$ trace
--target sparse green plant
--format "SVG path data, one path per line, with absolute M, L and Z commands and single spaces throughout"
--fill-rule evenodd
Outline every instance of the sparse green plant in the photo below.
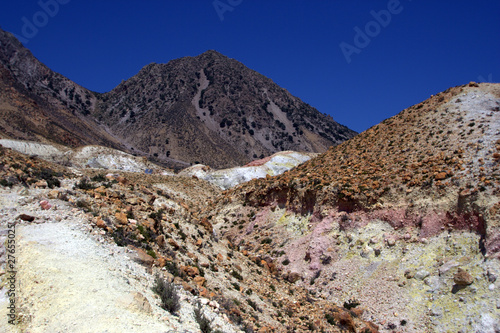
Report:
M 256 312 L 258 308 L 258 307 L 256 303 L 250 299 L 245 300 L 247 301 L 248 305 L 250 305 Z
M 98 174 L 98 175 L 92 177 L 91 180 L 95 182 L 102 182 L 106 181 L 106 177 L 102 174 Z
M 55 177 L 60 177 L 63 175 L 47 168 L 43 168 L 38 171 L 34 172 L 33 177 L 33 178 L 37 178 L 44 179 L 47 183 L 49 188 L 60 187 L 60 181 Z
M 93 210 L 92 209 L 91 205 L 87 200 L 83 199 L 78 199 L 75 204 L 76 204 L 77 207 L 82 208 L 85 212 L 89 212 Z
M 123 247 L 127 245 L 127 242 L 125 234 L 122 227 L 118 227 L 115 231 L 114 230 L 112 235 L 115 242 L 118 246 Z
M 1 185 L 5 187 L 12 187 L 14 184 L 10 182 L 5 179 L 0 179 L 0 185 Z
M 198 324 L 202 333 L 209 333 L 213 332 L 213 330 L 211 326 L 212 325 L 212 321 L 207 318 L 204 313 L 200 302 L 197 302 L 193 312 L 194 312 L 194 316 L 195 320 Z
M 157 258 L 157 256 L 154 250 L 150 249 L 146 251 L 148 255 L 149 255 L 155 259 Z
M 166 267 L 167 271 L 171 273 L 174 277 L 179 276 L 180 276 L 180 271 L 178 267 L 175 262 L 171 261 L 167 261 L 166 264 L 165 269 Z
M 356 307 L 360 305 L 360 303 L 355 299 L 351 299 L 345 302 L 344 301 L 343 307 L 349 310 Z
M 272 239 L 270 238 L 266 238 L 262 240 L 261 243 L 262 244 L 270 244 L 272 243 Z
M 160 209 L 157 211 L 149 214 L 149 217 L 153 219 L 158 223 L 161 222 L 164 213 L 164 209 Z
M 166 310 L 175 315 L 180 308 L 180 298 L 174 284 L 168 281 L 157 275 L 155 280 L 155 284 L 152 290 L 160 296 L 161 302 L 161 307 Z
M 335 319 L 332 314 L 328 313 L 326 313 L 325 316 L 325 318 L 330 325 L 335 326 L 337 325 L 337 321 Z
M 80 181 L 73 187 L 76 189 L 89 190 L 94 189 L 97 187 L 89 181 L 88 178 L 84 177 L 80 179 Z
M 243 280 L 243 278 L 240 273 L 235 270 L 232 270 L 231 275 L 235 278 L 241 281 Z

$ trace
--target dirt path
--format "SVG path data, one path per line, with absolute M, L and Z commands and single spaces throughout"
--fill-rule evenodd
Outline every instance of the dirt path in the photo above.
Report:
M 41 210 L 39 201 L 47 194 L 42 190 L 21 190 L 9 191 L 0 189 L 0 236 L 3 245 L 5 239 L 7 224 L 23 213 L 36 217 L 35 221 L 19 223 L 16 227 L 16 313 L 21 322 L 14 326 L 7 323 L 7 311 L 8 299 L 5 293 L 7 288 L 3 288 L 0 294 L 0 332 L 171 332 L 199 332 L 198 326 L 192 316 L 192 300 L 184 292 L 180 292 L 182 306 L 178 316 L 174 316 L 160 308 L 158 298 L 151 290 L 154 278 L 140 265 L 127 256 L 131 250 L 118 247 L 103 238 L 98 232 L 89 226 L 87 216 L 67 202 L 59 200 L 50 200 L 51 210 Z

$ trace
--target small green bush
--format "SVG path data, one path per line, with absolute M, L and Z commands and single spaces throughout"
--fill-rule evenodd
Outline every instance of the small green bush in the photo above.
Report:
M 151 250 L 147 250 L 147 254 L 154 258 L 155 260 L 157 257 L 157 256 L 154 250 L 150 249 Z
M 92 181 L 97 182 L 104 182 L 106 181 L 106 177 L 102 174 L 99 174 L 91 178 Z
M 212 321 L 207 318 L 203 312 L 200 302 L 197 302 L 196 306 L 194 308 L 194 316 L 195 320 L 198 324 L 202 333 L 212 333 L 213 331 L 212 326 L 211 328 L 212 322 Z
M 160 296 L 161 302 L 161 307 L 166 310 L 173 314 L 176 314 L 180 308 L 180 298 L 174 284 L 164 279 L 157 275 L 155 282 L 155 286 L 151 289 Z
M 14 184 L 10 182 L 5 179 L 0 179 L 0 185 L 1 185 L 5 187 L 12 187 Z
M 355 299 L 351 299 L 345 302 L 344 301 L 343 307 L 349 310 L 356 307 L 360 305 L 360 303 Z
M 232 270 L 231 275 L 237 279 L 241 281 L 243 280 L 243 278 L 240 274 L 240 273 L 235 270 Z
M 89 190 L 94 189 L 97 187 L 89 181 L 86 177 L 84 177 L 80 179 L 80 181 L 73 187 L 76 189 Z
M 325 318 L 329 324 L 334 326 L 338 324 L 337 323 L 335 319 L 332 314 L 328 313 L 326 313 L 325 316 Z

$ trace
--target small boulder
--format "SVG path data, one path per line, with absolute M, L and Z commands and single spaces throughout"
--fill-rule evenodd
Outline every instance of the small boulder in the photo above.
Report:
M 444 172 L 439 172 L 441 173 L 437 173 L 435 177 L 435 180 L 444 180 L 446 178 L 447 174 Z
M 115 214 L 115 216 L 117 220 L 120 224 L 126 225 L 128 223 L 128 219 L 126 214 L 122 212 L 119 212 Z
M 176 250 L 178 250 L 180 247 L 176 241 L 174 239 L 170 238 L 167 241 L 167 243 L 171 246 Z
M 131 249 L 135 251 L 130 254 L 131 259 L 137 262 L 146 266 L 150 267 L 152 266 L 154 262 L 154 258 L 152 257 L 143 250 L 139 248 L 137 248 L 131 245 L 129 245 L 130 250 Z
M 206 282 L 206 279 L 204 277 L 200 276 L 196 276 L 193 280 L 193 282 L 197 285 L 201 287 L 203 287 Z
M 164 235 L 160 235 L 156 238 L 156 242 L 160 248 L 164 248 L 166 244 L 165 236 Z
M 294 283 L 300 279 L 301 279 L 301 275 L 299 273 L 293 272 L 289 274 L 287 278 L 288 281 L 293 284 Z
M 50 191 L 47 195 L 49 199 L 57 199 L 59 198 L 61 194 L 59 190 L 55 189 L 54 189 Z
M 37 188 L 47 188 L 48 186 L 48 184 L 46 180 L 41 180 L 37 182 L 33 185 Z
M 464 286 L 469 285 L 473 283 L 474 279 L 471 274 L 461 268 L 458 268 L 457 272 L 454 276 L 454 280 L 455 284 L 462 286 Z
M 40 207 L 41 205 L 42 210 L 48 210 L 53 207 L 52 206 L 47 200 L 44 200 L 40 202 Z
M 32 216 L 26 214 L 22 214 L 18 216 L 18 218 L 24 221 L 31 222 L 35 220 L 35 218 L 36 217 Z
M 100 218 L 98 218 L 95 222 L 96 226 L 102 229 L 106 229 L 107 227 L 106 223 Z
M 414 276 L 415 278 L 419 280 L 423 280 L 431 274 L 427 271 L 423 269 L 418 271 L 417 271 L 415 275 Z

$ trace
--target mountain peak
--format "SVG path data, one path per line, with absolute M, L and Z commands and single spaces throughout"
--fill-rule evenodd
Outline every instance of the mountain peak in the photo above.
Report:
M 355 135 L 355 132 L 337 123 L 329 116 L 322 114 L 264 76 L 248 68 L 241 63 L 214 50 L 209 50 L 197 56 L 176 59 L 164 64 L 151 64 L 143 68 L 139 74 L 124 82 L 105 96 L 105 103 L 101 103 L 94 114 L 125 140 L 135 141 L 135 148 L 164 162 L 179 160 L 209 165 L 216 168 L 225 168 L 245 164 L 255 159 L 271 155 L 279 151 L 290 150 L 309 152 L 324 152 L 330 146 L 346 140 Z M 160 136 L 157 140 L 143 133 L 151 131 Z M 172 144 L 172 138 L 182 137 L 184 142 Z

